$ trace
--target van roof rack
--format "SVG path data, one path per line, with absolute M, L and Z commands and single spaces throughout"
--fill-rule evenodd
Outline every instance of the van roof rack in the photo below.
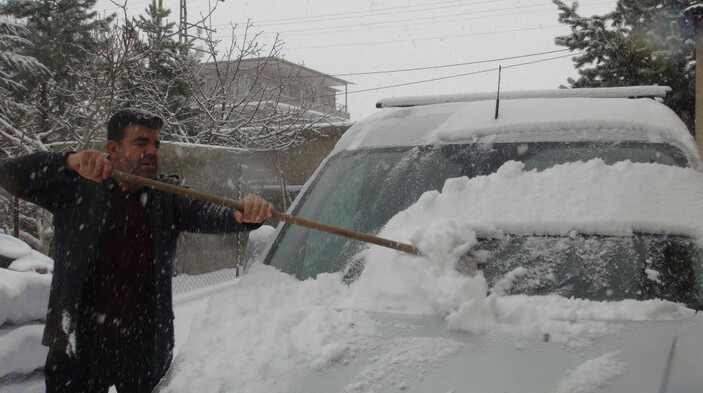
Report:
M 628 87 L 584 88 L 515 91 L 501 92 L 500 99 L 563 98 L 581 97 L 586 98 L 643 98 L 664 97 L 673 90 L 667 86 L 634 86 Z M 407 107 L 445 103 L 496 100 L 496 92 L 486 92 L 484 93 L 458 94 L 446 95 L 388 98 L 377 101 L 376 108 Z

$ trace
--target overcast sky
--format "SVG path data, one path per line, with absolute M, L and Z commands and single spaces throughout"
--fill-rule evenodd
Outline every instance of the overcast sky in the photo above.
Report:
M 233 32 L 228 26 L 230 22 L 243 25 L 250 19 L 254 24 L 254 30 L 262 32 L 262 42 L 270 43 L 277 32 L 285 43 L 283 53 L 287 60 L 331 75 L 350 74 L 432 67 L 527 55 L 564 49 L 554 44 L 554 37 L 568 33 L 568 28 L 559 24 L 556 6 L 549 0 L 384 0 L 226 0 L 218 4 L 211 23 L 217 30 L 216 36 L 228 41 Z M 495 91 L 497 84 L 497 71 L 479 72 L 503 66 L 501 90 L 550 89 L 566 83 L 567 77 L 575 75 L 568 51 L 476 64 L 413 71 L 338 76 L 349 82 L 348 105 L 353 120 L 373 114 L 377 99 L 391 96 L 424 95 Z M 586 0 L 579 2 L 581 13 L 586 15 L 607 13 L 615 7 L 615 0 Z M 200 13 L 208 9 L 208 0 L 187 0 L 188 20 L 194 22 Z M 128 0 L 127 7 L 131 12 L 142 13 L 151 0 Z M 436 81 L 382 89 L 377 88 L 469 73 L 473 74 Z M 164 6 L 172 9 L 172 20 L 178 22 L 179 0 L 164 0 Z M 113 11 L 117 8 L 107 0 L 99 0 L 97 10 Z M 557 57 L 566 57 L 522 66 L 508 67 L 517 64 Z M 340 94 L 337 101 L 344 104 L 344 95 Z M 237 35 L 244 30 L 234 30 Z

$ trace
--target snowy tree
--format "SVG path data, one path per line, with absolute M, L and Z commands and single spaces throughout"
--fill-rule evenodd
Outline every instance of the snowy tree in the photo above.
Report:
M 204 41 L 209 59 L 195 72 L 206 79 L 205 83 L 191 84 L 194 100 L 204 115 L 202 132 L 196 136 L 197 142 L 201 143 L 227 145 L 255 150 L 286 150 L 303 142 L 305 138 L 316 134 L 317 126 L 334 120 L 338 114 L 334 108 L 324 108 L 314 100 L 320 96 L 321 85 L 306 89 L 301 85 L 300 68 L 285 69 L 281 67 L 283 56 L 283 42 L 277 38 L 268 48 L 259 42 L 259 33 L 251 33 L 251 25 L 247 25 L 241 38 L 236 36 L 222 52 L 218 51 L 221 43 L 212 37 L 212 32 L 207 31 Z M 285 97 L 297 97 L 295 104 L 288 104 Z
M 90 10 L 97 0 L 38 0 L 30 1 L 10 0 L 0 7 L 0 13 L 22 20 L 30 33 L 27 38 L 33 43 L 21 53 L 34 57 L 48 68 L 51 73 L 49 77 L 41 78 L 26 77 L 26 84 L 35 94 L 34 98 L 39 114 L 37 134 L 41 134 L 44 142 L 53 142 L 65 140 L 76 129 L 83 127 L 89 115 L 80 109 L 84 98 L 81 94 L 76 94 L 76 86 L 80 86 L 83 67 L 87 63 L 82 51 L 98 46 L 96 31 L 106 28 L 111 18 L 99 18 L 96 12 Z
M 77 76 L 77 82 L 67 89 L 68 94 L 82 99 L 73 101 L 71 111 L 82 114 L 81 126 L 72 128 L 64 138 L 64 142 L 71 141 L 81 148 L 105 142 L 105 123 L 111 114 L 117 110 L 128 106 L 139 107 L 161 113 L 158 109 L 165 105 L 164 91 L 167 95 L 170 89 L 154 80 L 163 77 L 152 72 L 153 62 L 149 62 L 157 48 L 151 48 L 145 40 L 147 36 L 139 29 L 137 21 L 129 17 L 126 6 L 122 4 L 121 9 L 123 20 L 111 22 L 107 27 L 94 30 L 92 41 L 97 44 L 79 47 L 77 50 L 83 60 L 80 67 L 70 67 L 73 74 Z
M 30 75 L 34 78 L 46 77 L 49 71 L 34 58 L 20 53 L 20 49 L 31 46 L 31 42 L 26 38 L 30 32 L 14 19 L 0 16 L 0 148 L 2 152 L 0 158 L 7 158 L 39 150 L 46 150 L 39 135 L 25 131 L 26 122 L 30 121 L 36 111 L 32 104 L 25 99 L 29 92 L 21 75 Z M 0 225 L 8 232 L 28 242 L 36 248 L 41 248 L 44 238 L 51 235 L 45 217 L 39 209 L 8 195 L 3 190 L 0 194 L 0 210 L 2 218 Z
M 64 108 L 68 116 L 63 120 L 68 125 L 59 139 L 47 145 L 59 150 L 64 146 L 68 145 L 75 149 L 80 149 L 95 145 L 98 141 L 103 141 L 106 134 L 104 125 L 107 118 L 117 109 L 123 106 L 126 101 L 122 79 L 131 67 L 135 67 L 132 49 L 136 44 L 136 33 L 126 33 L 124 28 L 113 25 L 107 29 L 94 32 L 98 45 L 78 48 L 77 51 L 84 60 L 79 67 L 68 66 L 76 78 L 75 83 L 62 88 L 62 94 L 76 98 L 66 102 Z
M 175 23 L 169 20 L 170 10 L 164 8 L 161 1 L 153 0 L 143 14 L 135 18 L 128 16 L 126 4 L 121 5 L 122 19 L 117 23 L 113 23 L 98 41 L 99 45 L 92 50 L 84 49 L 84 58 L 93 59 L 96 65 L 83 75 L 82 79 L 95 86 L 95 94 L 104 93 L 102 98 L 94 101 L 103 103 L 104 112 L 103 121 L 117 109 L 129 106 L 142 108 L 157 113 L 163 117 L 166 123 L 161 137 L 166 140 L 180 140 L 194 133 L 200 123 L 199 110 L 192 105 L 190 85 L 199 83 L 194 78 L 192 70 L 198 67 L 198 62 L 191 49 L 192 45 L 191 41 L 178 43 Z M 89 135 L 93 140 L 96 134 L 103 136 L 103 129 L 97 129 Z
M 18 151 L 24 153 L 45 149 L 37 135 L 28 135 L 19 124 L 35 111 L 32 105 L 23 98 L 29 91 L 20 75 L 30 75 L 34 78 L 46 77 L 49 71 L 34 57 L 24 55 L 18 51 L 24 47 L 31 46 L 31 42 L 26 38 L 30 32 L 15 20 L 7 17 L 0 17 L 0 145 L 4 157 L 11 157 L 16 156 Z
M 190 135 L 199 124 L 198 111 L 191 103 L 189 83 L 197 83 L 193 78 L 191 70 L 197 67 L 197 60 L 192 50 L 192 41 L 178 42 L 176 24 L 168 19 L 172 11 L 164 8 L 162 0 L 153 0 L 152 4 L 146 9 L 144 14 L 133 22 L 142 38 L 137 45 L 136 50 L 141 57 L 140 66 L 135 69 L 126 84 L 130 85 L 131 98 L 135 106 L 140 106 L 158 113 L 164 117 L 167 125 L 164 130 L 164 138 L 180 140 L 182 135 Z
M 12 73 L 14 86 L 22 88 L 13 92 L 14 104 L 18 104 L 11 113 L 13 120 L 12 128 L 4 134 L 3 149 L 7 143 L 14 142 L 15 150 L 4 150 L 6 157 L 38 150 L 50 150 L 57 144 L 62 144 L 84 123 L 85 111 L 81 110 L 85 101 L 83 95 L 75 94 L 76 86 L 80 86 L 82 66 L 90 62 L 81 56 L 81 49 L 96 44 L 93 40 L 95 30 L 104 27 L 107 21 L 96 17 L 95 13 L 89 11 L 95 1 L 75 0 L 16 1 L 0 3 L 0 13 L 8 20 L 20 20 L 22 25 L 21 41 L 15 40 L 11 45 L 14 59 L 35 59 L 19 63 L 3 62 L 3 67 L 11 67 L 21 64 L 19 68 L 15 67 Z M 3 227 L 13 226 L 14 233 L 37 249 L 47 252 L 51 237 L 50 215 L 33 205 L 9 199 L 5 196 L 3 207 Z M 43 73 L 39 74 L 37 67 L 26 67 L 33 62 L 42 65 Z
M 270 157 L 272 165 L 279 172 L 282 194 L 287 195 L 285 169 L 281 164 L 281 157 L 300 144 L 313 139 L 326 136 L 322 131 L 323 127 L 342 119 L 334 104 L 334 95 L 324 90 L 322 84 L 308 83 L 309 79 L 302 75 L 304 68 L 283 61 L 283 43 L 277 36 L 269 46 L 261 44 L 260 32 L 254 32 L 250 23 L 241 29 L 242 34 L 235 34 L 238 26 L 232 26 L 232 38 L 226 45 L 214 38 L 214 30 L 203 28 L 199 44 L 203 46 L 206 61 L 195 70 L 190 86 L 194 103 L 200 112 L 201 119 L 198 132 L 182 139 L 183 141 L 236 147 L 262 152 Z
M 574 64 L 580 74 L 578 78 L 568 80 L 572 87 L 608 87 L 642 85 L 664 85 L 672 87 L 673 92 L 664 102 L 673 109 L 692 130 L 694 122 L 695 72 L 693 29 L 685 23 L 683 13 L 688 3 L 678 0 L 619 0 L 614 11 L 607 14 L 585 17 L 578 14 L 578 3 L 569 6 L 560 0 L 553 0 L 560 12 L 559 21 L 571 26 L 571 34 L 555 38 L 557 44 L 584 53 L 574 57 Z

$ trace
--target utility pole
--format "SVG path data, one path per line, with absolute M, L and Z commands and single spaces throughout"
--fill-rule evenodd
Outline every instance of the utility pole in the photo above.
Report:
M 689 6 L 685 11 L 684 14 L 688 23 L 693 25 L 695 33 L 695 38 L 696 78 L 695 118 L 695 138 L 699 153 L 703 157 L 703 66 L 703 4 Z
M 179 44 L 184 44 L 187 40 L 187 13 L 186 0 L 180 0 L 179 26 Z
M 197 38 L 189 36 L 187 31 L 188 27 L 197 27 L 199 33 L 201 29 L 208 31 L 212 33 L 216 33 L 216 30 L 208 28 L 200 24 L 189 24 L 187 20 L 187 11 L 186 0 L 180 0 L 179 25 L 178 33 L 179 39 L 179 43 L 182 44 L 186 43 L 189 38 Z M 219 0 L 220 2 L 224 2 L 224 0 Z

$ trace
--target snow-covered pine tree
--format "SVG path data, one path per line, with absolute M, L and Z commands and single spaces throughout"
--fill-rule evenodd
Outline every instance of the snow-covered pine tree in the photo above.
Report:
M 86 108 L 91 102 L 81 90 L 81 70 L 89 63 L 84 55 L 84 49 L 96 46 L 95 31 L 106 26 L 109 20 L 100 18 L 90 10 L 96 0 L 10 0 L 0 4 L 0 15 L 21 21 L 26 33 L 27 44 L 14 47 L 16 55 L 34 58 L 49 70 L 41 76 L 29 69 L 18 69 L 15 80 L 25 90 L 17 95 L 28 110 L 20 120 L 15 122 L 15 129 L 25 137 L 22 141 L 32 140 L 35 148 L 50 149 L 66 141 L 75 140 L 79 130 L 86 125 L 86 119 L 91 117 Z M 15 233 L 39 251 L 47 252 L 51 238 L 50 215 L 33 205 L 6 201 Z M 25 151 L 26 145 L 20 144 Z
M 27 38 L 29 31 L 16 20 L 8 17 L 0 17 L 0 158 L 8 158 L 39 150 L 47 150 L 39 136 L 24 128 L 36 112 L 31 101 L 27 99 L 31 92 L 25 85 L 25 80 L 21 75 L 39 78 L 48 76 L 48 70 L 34 58 L 20 53 L 22 49 L 32 44 Z M 0 195 L 0 225 L 5 231 L 25 240 L 35 248 L 42 250 L 43 240 L 51 236 L 51 230 L 43 213 L 34 206 L 19 200 L 2 191 Z
M 2 151 L 0 157 L 4 158 L 16 156 L 20 153 L 26 153 L 38 150 L 45 150 L 40 138 L 25 131 L 22 124 L 35 110 L 31 102 L 25 99 L 30 92 L 25 85 L 26 79 L 21 78 L 21 75 L 37 78 L 48 76 L 48 71 L 36 58 L 20 53 L 23 48 L 31 46 L 31 42 L 26 38 L 30 32 L 16 20 L 8 17 L 0 17 L 0 147 Z
M 30 33 L 28 38 L 34 44 L 27 47 L 20 53 L 35 58 L 49 69 L 51 73 L 49 77 L 35 78 L 31 75 L 24 75 L 26 86 L 35 93 L 34 101 L 40 113 L 37 133 L 42 135 L 44 141 L 61 141 L 75 139 L 74 134 L 83 127 L 90 115 L 85 113 L 83 105 L 87 100 L 83 93 L 75 88 L 80 85 L 80 76 L 86 63 L 85 50 L 92 50 L 98 45 L 96 32 L 107 27 L 111 17 L 101 18 L 92 9 L 97 0 L 10 0 L 0 6 L 0 13 L 22 20 Z
M 666 98 L 665 103 L 676 112 L 693 131 L 695 92 L 695 47 L 692 28 L 685 23 L 683 12 L 689 3 L 678 0 L 618 0 L 615 10 L 607 14 L 584 17 L 578 13 L 578 3 L 569 6 L 560 0 L 552 0 L 560 10 L 559 21 L 571 27 L 571 34 L 556 38 L 556 44 L 584 53 L 573 58 L 579 77 L 567 80 L 572 87 L 608 87 L 642 85 L 664 85 L 672 87 L 673 93 Z
M 181 140 L 188 136 L 197 134 L 199 126 L 198 112 L 191 101 L 189 83 L 198 83 L 192 70 L 199 66 L 192 49 L 192 39 L 181 43 L 177 41 L 178 34 L 175 22 L 168 20 L 172 10 L 164 8 L 162 0 L 153 0 L 143 15 L 133 22 L 141 38 L 134 49 L 141 59 L 140 64 L 125 83 L 132 87 L 126 90 L 131 92 L 131 98 L 136 106 L 144 107 L 162 115 L 167 123 L 163 135 L 164 139 Z

